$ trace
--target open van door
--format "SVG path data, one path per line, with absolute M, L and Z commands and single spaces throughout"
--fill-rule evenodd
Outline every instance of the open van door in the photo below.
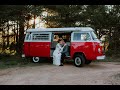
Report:
M 32 34 L 32 39 L 30 45 L 30 56 L 35 57 L 50 57 L 50 52 L 51 42 L 51 38 L 52 32 L 35 32 L 33 33 Z

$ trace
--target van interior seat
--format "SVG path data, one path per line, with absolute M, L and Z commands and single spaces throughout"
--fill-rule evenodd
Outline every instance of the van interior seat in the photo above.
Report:
M 54 50 L 55 50 L 56 46 L 58 42 L 57 41 L 53 41 L 51 45 L 51 49 Z

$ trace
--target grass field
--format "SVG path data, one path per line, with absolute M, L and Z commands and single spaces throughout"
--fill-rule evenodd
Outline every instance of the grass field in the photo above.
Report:
M 46 59 L 38 63 L 33 63 L 31 59 L 22 59 L 21 56 L 17 55 L 13 55 L 11 56 L 8 55 L 4 56 L 0 56 L 0 69 L 3 69 L 13 67 L 19 67 L 32 66 L 36 66 L 41 64 L 39 63 L 50 63 L 48 59 L 47 61 Z M 106 59 L 104 60 L 100 60 L 99 61 L 97 60 L 92 62 L 120 62 L 120 57 L 115 58 L 117 57 L 106 57 Z M 65 61 L 66 63 L 69 62 L 73 63 L 73 60 L 68 60 L 70 61 L 67 60 Z
M 10 55 L 12 56 L 7 55 L 6 56 L 2 56 L 2 58 L 0 55 L 0 69 L 4 69 L 12 67 L 19 67 L 32 66 L 36 66 L 41 64 L 42 63 L 51 63 L 50 60 L 44 59 L 42 60 L 38 63 L 33 63 L 31 59 L 30 58 L 28 59 L 23 58 L 19 55 Z

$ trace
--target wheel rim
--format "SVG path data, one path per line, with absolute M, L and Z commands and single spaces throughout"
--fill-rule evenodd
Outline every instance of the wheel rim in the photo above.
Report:
M 39 57 L 33 57 L 33 62 L 39 62 Z
M 75 60 L 75 64 L 77 65 L 81 65 L 81 59 L 78 57 L 76 57 Z

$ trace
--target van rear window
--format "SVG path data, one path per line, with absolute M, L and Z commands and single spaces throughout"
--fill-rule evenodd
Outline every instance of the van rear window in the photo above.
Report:
M 39 34 L 33 34 L 32 36 L 32 40 L 38 40 L 42 41 L 45 40 L 45 41 L 49 40 L 49 34 L 41 34 L 37 33 Z

